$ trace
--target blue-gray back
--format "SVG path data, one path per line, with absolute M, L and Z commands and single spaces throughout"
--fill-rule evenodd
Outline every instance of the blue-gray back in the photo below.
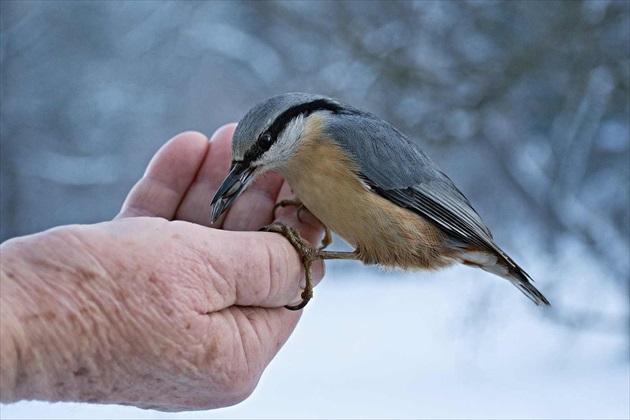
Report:
M 340 146 L 354 158 L 364 180 L 375 192 L 401 206 L 423 215 L 466 244 L 475 244 L 485 249 L 496 250 L 490 231 L 466 198 L 453 183 L 421 149 L 396 129 L 384 121 L 370 114 L 348 106 L 349 113 L 331 115 L 325 127 L 326 133 L 339 142 Z

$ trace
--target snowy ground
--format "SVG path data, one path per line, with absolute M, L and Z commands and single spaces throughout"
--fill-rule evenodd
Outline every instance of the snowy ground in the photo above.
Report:
M 269 367 L 251 398 L 237 406 L 213 411 L 185 413 L 162 413 L 125 407 L 72 404 L 22 403 L 2 406 L 2 418 L 140 418 L 151 419 L 174 418 L 534 418 L 626 419 L 630 417 L 630 392 L 627 336 L 592 333 L 561 327 L 543 319 L 541 312 L 514 288 L 489 274 L 463 267 L 430 274 L 385 274 L 374 269 L 357 268 L 351 274 L 331 264 L 327 279 L 317 289 L 296 332 Z M 610 292 L 605 303 L 612 312 L 627 313 L 627 300 Z M 545 291 L 545 282 L 539 281 L 538 285 Z

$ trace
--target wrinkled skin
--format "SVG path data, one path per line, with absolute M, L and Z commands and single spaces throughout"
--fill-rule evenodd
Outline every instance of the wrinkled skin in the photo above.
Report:
M 223 217 L 209 230 L 210 201 L 228 170 L 231 139 L 235 124 L 221 127 L 210 142 L 200 133 L 183 133 L 170 140 L 153 158 L 143 178 L 134 186 L 115 220 L 98 224 L 65 226 L 3 243 L 1 265 L 1 396 L 3 402 L 31 399 L 54 401 L 81 401 L 125 404 L 168 411 L 213 408 L 239 403 L 252 393 L 263 371 L 292 333 L 302 313 L 285 310 L 282 305 L 298 302 L 303 268 L 296 252 L 283 236 L 255 231 L 273 220 L 272 208 L 277 201 L 291 198 L 290 189 L 278 175 L 268 174 L 255 181 Z M 278 218 L 299 228 L 304 238 L 315 244 L 322 235 L 321 224 L 306 211 L 299 223 L 292 207 L 277 210 Z M 321 279 L 323 265 L 314 265 L 315 279 Z

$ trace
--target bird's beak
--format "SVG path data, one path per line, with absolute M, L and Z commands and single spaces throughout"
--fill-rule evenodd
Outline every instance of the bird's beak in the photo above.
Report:
M 211 222 L 213 223 L 217 221 L 221 215 L 225 212 L 244 190 L 253 177 L 254 169 L 242 162 L 233 163 L 230 171 L 223 182 L 218 189 L 211 203 L 212 207 L 211 216 Z

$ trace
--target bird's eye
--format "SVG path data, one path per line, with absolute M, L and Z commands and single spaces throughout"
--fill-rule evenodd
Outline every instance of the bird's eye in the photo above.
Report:
M 273 142 L 272 136 L 268 133 L 262 133 L 258 139 L 258 145 L 261 149 L 265 151 L 269 149 L 272 146 Z

